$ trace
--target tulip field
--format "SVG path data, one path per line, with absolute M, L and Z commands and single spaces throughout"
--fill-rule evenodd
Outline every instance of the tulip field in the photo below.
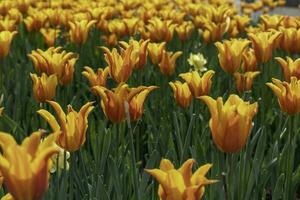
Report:
M 286 5 L 285 0 L 259 0 L 238 3 L 232 0 L 25 0 L 1 0 L 0 5 L 0 200 L 7 200 L 161 200 L 293 200 L 300 199 L 300 94 L 300 17 L 277 15 L 276 10 Z

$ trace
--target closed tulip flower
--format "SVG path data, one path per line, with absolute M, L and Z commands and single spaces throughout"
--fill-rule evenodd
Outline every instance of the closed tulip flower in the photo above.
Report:
M 135 61 L 136 63 L 135 68 L 138 69 L 142 69 L 147 62 L 147 49 L 149 41 L 150 40 L 143 40 L 137 41 L 132 39 L 128 41 L 130 42 L 129 43 L 122 41 L 120 42 L 121 46 L 125 49 L 129 48 L 131 44 L 133 46 L 133 50 L 132 54 L 133 60 L 137 60 Z
M 159 62 L 159 66 L 161 73 L 167 76 L 168 76 L 172 75 L 175 71 L 176 65 L 176 61 L 179 56 L 181 56 L 182 52 L 180 51 L 175 52 L 175 53 L 164 51 L 162 55 L 162 59 L 160 63 Z
M 275 46 L 274 46 L 279 38 L 281 34 L 280 32 L 258 32 L 260 33 L 252 34 L 254 33 L 249 33 L 248 35 L 252 42 L 252 44 L 258 63 L 265 63 L 268 61 L 272 58 L 272 54 Z
M 243 65 L 242 63 L 243 72 L 244 71 L 246 72 L 251 71 L 256 71 L 257 65 L 257 60 L 253 49 L 251 48 L 250 48 L 245 51 L 244 52 L 242 56 Z
M 234 73 L 234 76 L 236 80 L 236 85 L 238 92 L 243 93 L 243 92 L 252 90 L 253 81 L 256 76 L 260 74 L 260 72 L 256 71 L 255 72 L 249 71 L 250 72 L 240 73 L 238 72 Z
M 300 29 L 298 28 L 284 28 L 280 27 L 279 29 L 282 34 L 282 36 L 280 39 L 280 44 L 279 42 L 280 48 L 289 53 L 296 53 L 300 52 L 300 43 L 299 45 L 300 37 Z
M 80 20 L 82 21 L 69 22 L 70 29 L 69 34 L 70 34 L 70 38 L 71 42 L 81 45 L 85 43 L 86 43 L 90 29 L 96 22 L 95 20 L 87 21 L 89 20 Z
M 161 42 L 166 41 L 164 42 L 169 42 L 172 40 L 173 36 L 174 30 L 176 26 L 177 25 L 173 24 L 171 20 L 162 20 L 156 17 L 155 17 L 150 20 L 149 19 L 149 23 L 146 27 L 147 31 L 150 33 L 149 38 L 152 42 Z
M 282 111 L 290 115 L 292 115 L 296 114 L 300 112 L 300 81 L 299 79 L 298 81 L 296 77 L 291 77 L 291 81 L 290 83 L 281 81 L 273 78 L 272 81 L 274 83 L 266 83 L 266 85 L 270 87 L 278 99 L 279 105 Z
M 179 106 L 181 106 L 183 108 L 187 108 L 190 104 L 192 100 L 192 94 L 187 83 L 181 83 L 180 81 L 176 81 L 174 82 L 169 82 L 169 84 L 171 87 L 173 91 L 174 95 L 174 97 Z
M 87 66 L 84 67 L 85 71 L 81 74 L 84 76 L 88 79 L 89 83 L 89 84 L 91 88 L 95 86 L 106 86 L 106 83 L 107 77 L 109 73 L 109 69 L 107 66 L 105 69 L 99 68 L 98 69 L 96 74 L 93 69 Z
M 118 123 L 124 120 L 126 115 L 125 111 L 125 102 L 127 102 L 129 107 L 129 112 L 131 120 L 134 121 L 138 120 L 142 116 L 143 112 L 143 108 L 144 102 L 149 93 L 153 90 L 157 88 L 156 86 L 152 86 L 146 87 L 147 86 L 142 86 L 135 88 L 129 88 L 127 84 L 122 83 L 118 87 L 113 90 L 110 90 L 104 87 L 98 86 L 93 88 L 94 92 L 101 97 L 101 106 L 104 113 L 107 118 L 114 123 Z
M 288 82 L 290 82 L 292 76 L 294 76 L 298 79 L 300 79 L 300 58 L 293 60 L 292 58 L 288 57 L 286 57 L 286 60 L 280 57 L 276 57 L 275 59 L 280 65 L 284 74 L 285 80 Z
M 125 82 L 128 80 L 132 73 L 132 71 L 137 61 L 136 61 L 132 55 L 133 50 L 133 46 L 131 44 L 131 46 L 126 49 L 127 50 L 122 50 L 121 54 L 118 53 L 117 49 L 113 48 L 112 52 L 107 48 L 106 47 L 102 47 L 105 53 L 105 59 L 109 67 L 109 73 L 112 78 L 118 83 Z
M 194 97 L 197 97 L 209 94 L 212 82 L 211 79 L 215 73 L 213 70 L 210 70 L 208 71 L 202 75 L 202 78 L 200 75 L 197 71 L 194 71 L 186 73 L 179 74 L 180 77 L 185 80 L 188 85 L 191 92 Z
M 216 180 L 210 180 L 205 177 L 209 170 L 213 166 L 210 164 L 206 164 L 200 167 L 193 173 L 192 170 L 195 160 L 189 159 L 183 163 L 179 169 L 175 169 L 174 165 L 168 159 L 163 159 L 160 163 L 160 169 L 145 169 L 145 171 L 156 179 L 159 184 L 158 195 L 161 200 L 197 200 L 202 199 L 205 190 L 205 186 L 211 184 L 216 183 Z
M 182 42 L 186 41 L 191 35 L 194 29 L 194 26 L 192 22 L 185 22 L 187 21 L 184 22 L 175 28 L 175 30 L 178 36 L 181 41 Z
M 45 24 L 47 19 L 47 15 L 43 12 L 41 12 L 35 11 L 33 14 L 27 17 L 23 20 L 28 32 L 39 31 Z
M 58 29 L 50 29 L 50 28 L 48 29 L 42 28 L 40 31 L 43 36 L 44 40 L 48 47 L 52 47 L 55 46 L 56 39 L 58 36 L 60 32 L 60 30 Z
M 161 61 L 163 53 L 166 49 L 166 43 L 164 42 L 162 43 L 149 43 L 148 47 L 147 49 L 152 63 L 155 64 L 159 64 Z
M 18 145 L 14 138 L 10 134 L 6 133 L 0 132 L 0 147 L 2 151 L 0 155 L 0 170 L 2 173 L 4 180 L 4 184 L 9 193 L 5 198 L 17 200 L 38 200 L 42 199 L 44 193 L 47 191 L 49 183 L 49 170 L 51 166 L 51 157 L 60 151 L 55 144 L 55 134 L 51 134 L 48 136 L 41 142 L 42 132 L 34 132 L 28 137 L 24 139 L 21 145 Z
M 221 40 L 224 34 L 228 31 L 230 23 L 230 21 L 228 20 L 225 22 L 220 23 L 216 23 L 209 21 L 205 22 L 205 25 L 204 30 L 202 35 L 203 37 L 204 42 L 207 43 L 215 42 Z
M 49 123 L 49 124 L 54 132 L 60 132 L 56 141 L 57 145 L 66 150 L 70 152 L 76 151 L 85 143 L 86 137 L 86 133 L 88 126 L 88 116 L 94 107 L 92 102 L 89 102 L 82 106 L 82 107 L 78 113 L 73 109 L 71 105 L 68 106 L 68 111 L 66 115 L 59 104 L 53 101 L 47 101 L 54 109 L 57 115 L 58 121 L 52 114 L 46 110 L 42 109 L 37 112 Z
M 9 52 L 11 44 L 13 37 L 18 33 L 15 31 L 12 32 L 8 31 L 4 31 L 0 32 L 0 58 L 3 58 L 7 56 Z
M 62 47 L 53 48 L 55 47 L 51 47 L 45 51 L 39 50 L 41 49 L 35 50 L 34 50 L 28 55 L 29 57 L 32 61 L 37 72 L 40 73 L 46 73 L 49 77 L 49 75 L 56 74 L 58 78 L 60 84 L 65 85 L 69 83 L 73 78 L 74 68 L 77 59 L 74 53 L 71 52 L 67 53 L 66 51 L 62 51 Z
M 205 102 L 209 109 L 211 114 L 211 118 L 209 124 L 214 142 L 219 149 L 220 150 L 227 153 L 234 153 L 240 151 L 245 145 L 250 134 L 253 125 L 252 120 L 254 116 L 257 112 L 258 104 L 256 103 L 250 104 L 249 102 L 245 102 L 236 95 L 230 95 L 227 101 L 224 104 L 222 97 L 219 97 L 215 100 L 208 96 L 203 96 L 198 98 Z
M 58 83 L 57 76 L 54 74 L 48 76 L 44 73 L 43 72 L 41 77 L 39 77 L 35 74 L 30 74 L 31 78 L 33 82 L 33 91 L 35 99 L 39 102 L 42 103 L 46 102 L 47 100 L 51 100 L 55 97 L 56 89 Z
M 219 42 L 216 42 L 215 44 L 219 52 L 218 56 L 220 65 L 224 71 L 230 74 L 232 74 L 238 70 L 241 66 L 242 58 L 243 53 L 250 43 L 250 41 L 243 39 L 232 39 L 230 40 L 224 40 L 223 43 Z

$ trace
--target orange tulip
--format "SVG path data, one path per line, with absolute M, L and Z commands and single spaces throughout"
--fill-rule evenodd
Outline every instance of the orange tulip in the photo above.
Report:
M 209 109 L 211 114 L 211 118 L 209 124 L 212 134 L 213 139 L 217 147 L 222 151 L 228 153 L 234 153 L 240 151 L 244 147 L 246 143 L 252 128 L 252 119 L 257 112 L 258 103 L 249 104 L 249 102 L 245 102 L 236 95 L 230 95 L 228 99 L 224 105 L 222 97 L 219 97 L 215 100 L 208 96 L 203 96 L 198 98 L 205 102 Z
M 261 73 L 257 71 L 254 72 L 250 71 L 248 72 L 243 73 L 243 74 L 238 72 L 234 73 L 234 76 L 236 80 L 236 84 L 238 92 L 242 93 L 242 92 L 246 91 L 250 91 L 252 88 L 253 83 L 253 79 L 258 75 Z
M 162 58 L 161 62 L 159 63 L 159 67 L 162 74 L 169 76 L 173 74 L 175 71 L 177 57 L 181 56 L 182 52 L 180 51 L 173 53 L 165 51 L 163 51 Z
M 49 124 L 54 132 L 59 132 L 58 139 L 57 137 L 56 143 L 62 148 L 68 151 L 72 152 L 76 151 L 85 143 L 86 137 L 86 133 L 88 126 L 88 117 L 89 113 L 93 110 L 94 106 L 91 105 L 94 103 L 90 102 L 86 103 L 80 110 L 81 111 L 77 112 L 73 109 L 71 105 L 68 106 L 68 112 L 66 115 L 59 104 L 53 101 L 47 101 L 54 109 L 58 118 L 58 122 L 55 118 L 51 113 L 46 110 L 42 109 L 38 111 L 37 110 L 38 114 L 42 116 Z
M 180 77 L 185 80 L 188 85 L 191 92 L 194 97 L 197 97 L 209 94 L 212 82 L 211 79 L 215 73 L 213 70 L 210 70 L 205 73 L 204 73 L 202 77 L 200 77 L 200 74 L 196 71 L 194 71 L 186 73 L 179 74 Z
M 169 84 L 171 87 L 173 91 L 174 95 L 174 97 L 177 103 L 183 108 L 187 108 L 190 104 L 192 100 L 192 94 L 187 83 L 181 83 L 180 81 L 177 81 L 173 82 L 169 82 Z
M 51 134 L 48 136 L 41 142 L 42 132 L 34 132 L 28 137 L 24 139 L 21 145 L 18 145 L 14 138 L 9 133 L 0 132 L 0 147 L 2 151 L 0 155 L 0 170 L 2 173 L 4 180 L 4 185 L 10 193 L 3 198 L 18 200 L 37 200 L 42 199 L 43 194 L 48 190 L 49 170 L 51 166 L 50 158 L 59 151 L 55 143 L 55 134 Z
M 299 58 L 295 60 L 291 59 L 290 57 L 286 57 L 286 60 L 280 57 L 276 57 L 275 59 L 280 65 L 283 71 L 284 75 L 286 81 L 290 82 L 292 76 L 294 76 L 298 79 L 300 79 L 300 58 Z
M 289 53 L 296 53 L 300 52 L 300 43 L 299 45 L 300 37 L 300 29 L 292 28 L 284 28 L 280 27 L 279 29 L 282 34 L 282 36 L 280 39 L 280 48 Z
M 161 200 L 197 200 L 202 199 L 205 190 L 204 186 L 218 182 L 215 180 L 208 180 L 205 176 L 209 170 L 212 166 L 211 164 L 206 164 L 200 167 L 193 173 L 192 172 L 193 165 L 196 161 L 192 159 L 189 159 L 183 163 L 183 164 L 179 169 L 175 169 L 173 164 L 167 159 L 162 159 L 160 163 L 160 169 L 146 169 L 145 171 L 155 178 L 159 184 L 158 195 Z
M 277 79 L 273 78 L 272 81 L 274 83 L 266 83 L 266 85 L 270 87 L 276 96 L 277 96 L 280 107 L 282 111 L 288 113 L 286 114 L 292 115 L 296 114 L 300 112 L 300 81 L 299 79 L 298 81 L 296 77 L 291 77 L 291 81 L 290 83 L 286 82 L 283 82 Z
M 250 41 L 243 39 L 233 39 L 229 40 L 224 40 L 223 43 L 219 42 L 216 42 L 215 44 L 219 52 L 218 56 L 220 65 L 225 72 L 232 74 L 238 70 L 241 66 L 242 58 L 243 53 L 250 43 Z

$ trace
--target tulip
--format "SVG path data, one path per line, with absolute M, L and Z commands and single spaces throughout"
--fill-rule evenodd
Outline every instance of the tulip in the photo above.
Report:
M 292 28 L 284 28 L 280 27 L 279 29 L 282 34 L 282 36 L 280 39 L 280 48 L 289 53 L 296 53 L 300 52 L 300 43 L 299 45 L 300 37 L 300 29 Z
M 60 84 L 65 85 L 69 83 L 73 78 L 74 68 L 75 63 L 77 59 L 75 56 L 75 54 L 71 52 L 68 53 L 64 51 L 63 52 L 61 47 L 53 48 L 55 47 L 51 47 L 45 51 L 39 50 L 41 49 L 36 50 L 33 50 L 28 56 L 32 61 L 37 72 L 40 73 L 46 73 L 49 77 L 49 75 L 56 74 L 58 78 Z
M 155 64 L 159 64 L 161 62 L 163 53 L 166 49 L 166 43 L 164 42 L 162 43 L 149 43 L 149 44 L 147 49 L 152 63 Z
M 114 47 L 112 51 L 105 47 L 102 47 L 105 53 L 105 59 L 109 66 L 109 73 L 112 78 L 117 82 L 119 83 L 123 82 L 127 82 L 132 73 L 133 68 L 135 65 L 137 61 L 133 58 L 132 54 L 133 50 L 133 46 L 132 45 L 125 50 L 123 50 L 120 55 Z
M 135 35 L 137 28 L 139 20 L 140 19 L 132 17 L 129 19 L 123 19 L 124 24 L 125 22 L 126 31 L 126 35 L 132 36 Z
M 51 134 L 48 136 L 41 142 L 42 132 L 34 132 L 28 137 L 24 139 L 21 145 L 18 145 L 13 137 L 7 133 L 0 132 L 0 147 L 2 150 L 2 156 L 0 153 L 0 170 L 2 173 L 4 179 L 4 183 L 9 193 L 5 198 L 12 197 L 9 199 L 20 200 L 39 200 L 48 189 L 49 171 L 51 164 L 50 157 L 59 152 L 58 149 L 54 142 L 55 140 L 55 134 Z
M 272 80 L 273 83 L 266 83 L 267 86 L 271 88 L 271 89 L 277 97 L 279 105 L 282 111 L 290 115 L 292 115 L 296 114 L 300 112 L 300 81 L 299 79 L 298 81 L 296 77 L 291 77 L 291 79 L 290 83 L 284 81 L 284 82 L 274 78 Z
M 46 22 L 47 18 L 47 15 L 43 12 L 41 12 L 35 11 L 34 14 L 31 15 L 25 18 L 24 21 L 25 24 L 28 32 L 37 31 L 38 31 L 43 27 Z
M 58 29 L 46 29 L 42 28 L 40 31 L 44 38 L 44 40 L 48 47 L 56 46 L 55 45 L 56 39 L 58 36 L 60 32 L 60 30 Z
M 232 74 L 238 70 L 241 66 L 242 58 L 243 53 L 250 43 L 250 41 L 243 39 L 233 39 L 229 40 L 224 40 L 223 43 L 219 42 L 216 42 L 215 44 L 219 52 L 218 56 L 220 65 L 225 72 Z
M 146 25 L 146 28 L 150 34 L 149 37 L 152 42 L 163 42 L 161 41 L 169 42 L 172 40 L 173 36 L 174 30 L 176 26 L 174 23 L 173 25 L 171 20 L 162 20 L 158 18 L 155 17 L 150 20 L 148 25 Z
M 155 178 L 159 184 L 158 195 L 161 200 L 197 200 L 202 198 L 205 190 L 204 186 L 218 182 L 215 180 L 210 180 L 205 177 L 209 170 L 213 166 L 210 164 L 206 164 L 200 167 L 192 174 L 192 167 L 196 160 L 189 159 L 183 163 L 183 164 L 179 169 L 175 169 L 173 164 L 168 159 L 163 159 L 160 163 L 160 169 L 145 169 L 145 171 Z
M 300 79 L 300 58 L 293 60 L 292 58 L 288 57 L 287 56 L 285 61 L 282 57 L 276 57 L 275 59 L 280 65 L 283 71 L 285 79 L 288 82 L 290 82 L 292 76 L 294 76 L 298 79 Z
M 253 125 L 252 123 L 252 119 L 257 112 L 258 105 L 257 102 L 252 104 L 245 102 L 236 95 L 230 95 L 228 99 L 224 105 L 222 97 L 219 97 L 215 100 L 208 96 L 203 96 L 198 98 L 205 102 L 209 109 L 211 114 L 211 118 L 209 124 L 214 142 L 219 149 L 220 150 L 227 153 L 234 153 L 240 151 L 245 145 L 250 134 Z
M 114 123 L 119 123 L 124 120 L 126 115 L 125 111 L 125 102 L 127 102 L 129 107 L 128 112 L 129 110 L 130 120 L 135 121 L 142 117 L 143 111 L 143 105 L 146 98 L 149 93 L 153 90 L 157 88 L 156 86 L 144 87 L 146 86 L 141 86 L 137 88 L 128 88 L 127 84 L 122 83 L 117 87 L 113 91 L 101 86 L 97 86 L 93 88 L 94 92 L 101 97 L 101 106 L 104 113 L 107 118 Z
M 296 28 L 296 29 L 300 26 L 300 22 L 296 17 L 292 16 L 283 16 L 283 20 L 281 22 L 280 26 L 284 27 L 285 28 Z
M 243 52 L 242 57 L 243 63 L 242 67 L 243 71 L 247 72 L 250 71 L 256 71 L 257 65 L 257 60 L 255 56 L 254 50 L 251 48 L 247 49 L 247 50 Z
M 53 101 L 47 101 L 54 109 L 58 118 L 58 122 L 55 118 L 51 113 L 46 110 L 42 109 L 38 111 L 37 110 L 38 114 L 42 116 L 49 124 L 54 132 L 60 132 L 56 141 L 59 146 L 64 149 L 71 152 L 77 151 L 85 142 L 86 138 L 86 133 L 88 126 L 88 117 L 89 113 L 93 110 L 94 106 L 92 106 L 93 102 L 89 102 L 82 106 L 82 107 L 78 113 L 73 109 L 71 105 L 68 106 L 68 111 L 66 115 L 59 104 Z
M 147 62 L 147 49 L 149 42 L 149 40 L 144 41 L 144 40 L 137 41 L 132 39 L 128 41 L 130 42 L 129 43 L 122 41 L 120 43 L 122 47 L 122 48 L 126 49 L 130 47 L 131 44 L 133 46 L 132 59 L 137 61 L 136 62 L 135 68 L 138 69 L 142 69 Z
M 234 76 L 236 80 L 236 84 L 238 92 L 243 93 L 245 91 L 250 91 L 252 88 L 253 83 L 253 79 L 258 75 L 261 73 L 257 71 L 254 72 L 250 71 L 249 72 L 242 73 L 244 74 L 238 72 L 234 73 Z
M 264 15 L 260 16 L 260 17 L 262 21 L 265 26 L 265 30 L 273 29 L 277 29 L 281 22 L 284 18 L 283 16 L 279 15 Z
M 252 44 L 258 63 L 264 63 L 268 61 L 272 58 L 272 53 L 275 46 L 274 45 L 277 41 L 279 38 L 281 34 L 280 32 L 260 32 L 256 34 L 250 33 L 248 35 L 249 37 L 252 42 Z
M 11 44 L 13 37 L 18 33 L 15 31 L 12 32 L 8 31 L 1 31 L 0 34 L 0 58 L 3 58 L 7 56 L 9 52 Z
M 2 20 L 0 20 L 0 31 L 8 31 L 12 32 L 16 30 L 16 22 L 17 24 L 16 20 L 12 19 L 5 17 L 7 18 L 5 18 Z
M 110 33 L 116 34 L 118 37 L 122 37 L 125 36 L 127 31 L 126 32 L 126 27 L 125 22 L 119 19 L 116 19 L 109 21 L 108 25 L 108 29 Z
M 194 69 L 194 70 L 199 72 L 200 73 L 207 71 L 207 68 L 203 66 L 207 63 L 207 61 L 201 53 L 195 54 L 190 53 L 190 55 L 188 59 L 188 63 L 195 68 Z
M 175 28 L 175 30 L 181 42 L 183 42 L 187 40 L 191 35 L 193 30 L 194 30 L 194 25 L 190 22 L 186 22 L 186 21 L 184 22 L 180 25 Z
M 223 36 L 228 30 L 230 24 L 230 20 L 225 21 L 227 22 L 218 23 L 210 22 L 212 21 L 207 21 L 205 24 L 205 26 L 203 34 L 203 39 L 205 43 L 209 43 L 214 42 L 221 40 Z
M 159 63 L 159 67 L 162 74 L 169 76 L 173 74 L 175 71 L 177 57 L 181 56 L 182 52 L 180 51 L 178 51 L 174 53 L 169 52 L 165 51 L 163 51 L 162 58 L 161 62 Z
M 69 34 L 70 34 L 70 38 L 71 42 L 81 45 L 87 42 L 88 35 L 90 28 L 97 22 L 94 20 L 89 21 L 87 20 L 80 20 L 82 21 L 69 22 L 70 29 Z
M 196 71 L 194 71 L 186 73 L 179 74 L 180 77 L 185 80 L 188 85 L 191 92 L 194 97 L 197 97 L 209 94 L 212 82 L 211 79 L 215 73 L 213 70 L 210 70 L 205 73 L 204 73 L 202 77 L 200 77 L 200 74 Z
M 108 35 L 103 35 L 102 34 L 101 39 L 103 39 L 105 43 L 109 46 L 116 46 L 118 43 L 118 39 L 116 34 L 110 34 Z
M 55 97 L 56 89 L 58 83 L 57 76 L 54 74 L 48 76 L 44 73 L 43 72 L 41 77 L 39 77 L 35 74 L 32 74 L 30 73 L 31 78 L 33 82 L 33 90 L 35 99 L 39 102 L 42 103 L 46 102 L 47 100 L 51 100 Z
M 248 26 L 251 20 L 252 19 L 248 16 L 244 15 L 243 16 L 239 15 L 235 15 L 234 18 L 236 20 L 237 24 L 237 28 L 240 33 L 245 32 L 246 27 Z
M 99 68 L 98 69 L 96 74 L 93 70 L 93 69 L 87 66 L 84 67 L 85 71 L 81 73 L 84 76 L 88 79 L 89 83 L 89 84 L 91 88 L 95 86 L 106 86 L 106 83 L 107 77 L 109 73 L 109 69 L 107 66 L 105 69 Z
M 190 104 L 192 100 L 192 94 L 187 83 L 181 83 L 180 81 L 177 81 L 173 82 L 169 82 L 169 84 L 171 87 L 173 91 L 174 95 L 174 97 L 177 103 L 183 108 L 187 108 Z

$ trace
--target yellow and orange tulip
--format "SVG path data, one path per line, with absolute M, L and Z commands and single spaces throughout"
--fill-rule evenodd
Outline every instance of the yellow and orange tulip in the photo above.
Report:
M 284 76 L 285 80 L 288 82 L 290 82 L 292 76 L 294 76 L 298 79 L 300 79 L 300 58 L 293 60 L 292 58 L 288 57 L 286 57 L 286 60 L 280 57 L 276 57 L 275 59 L 280 65 L 282 69 Z
M 164 51 L 163 51 L 161 63 L 160 61 L 159 66 L 161 73 L 167 76 L 168 76 L 172 75 L 175 71 L 176 65 L 176 61 L 179 56 L 181 56 L 182 52 L 180 51 L 175 52 L 175 53 Z
M 1 31 L 0 34 L 0 58 L 2 58 L 6 57 L 9 53 L 10 48 L 13 37 L 18 33 L 15 31 L 11 32 L 9 31 Z
M 180 81 L 177 81 L 173 82 L 169 82 L 169 84 L 171 87 L 173 91 L 175 100 L 176 100 L 177 104 L 183 108 L 187 108 L 190 104 L 192 100 L 192 94 L 187 83 L 181 83 Z
M 148 47 L 147 49 L 151 60 L 153 64 L 158 64 L 160 63 L 162 59 L 163 53 L 166 49 L 166 43 L 164 42 L 160 43 L 149 43 Z
M 86 43 L 90 29 L 96 22 L 95 20 L 87 21 L 89 20 L 80 20 L 82 21 L 69 22 L 70 29 L 69 34 L 70 34 L 70 38 L 71 42 L 81 45 L 85 43 Z
M 234 73 L 234 76 L 236 80 L 236 85 L 238 92 L 243 93 L 243 92 L 252 90 L 252 87 L 254 78 L 260 74 L 260 72 L 256 71 L 248 71 L 250 72 L 240 73 L 238 72 Z
M 95 86 L 106 86 L 106 83 L 107 77 L 109 73 L 109 69 L 107 66 L 105 69 L 99 68 L 97 69 L 97 73 L 95 73 L 93 69 L 87 66 L 84 67 L 85 71 L 81 73 L 84 76 L 88 79 L 89 83 L 89 84 L 91 88 Z

